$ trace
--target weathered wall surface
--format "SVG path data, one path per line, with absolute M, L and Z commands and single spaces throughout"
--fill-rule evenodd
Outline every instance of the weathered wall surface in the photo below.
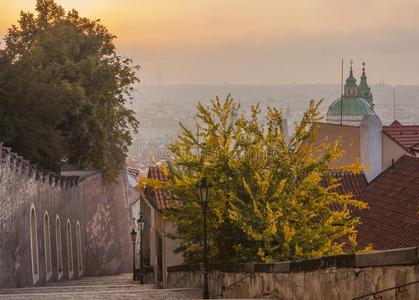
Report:
M 57 257 L 55 233 L 55 220 L 57 213 L 60 217 L 61 223 L 61 233 L 63 244 L 63 278 L 68 278 L 67 252 L 65 245 L 65 226 L 67 218 L 72 220 L 74 229 L 76 220 L 81 213 L 77 210 L 80 206 L 75 178 L 57 178 L 51 174 L 49 175 L 39 172 L 15 156 L 0 148 L 1 155 L 0 177 L 0 287 L 11 286 L 23 286 L 32 285 L 33 278 L 32 273 L 30 240 L 30 214 L 31 204 L 35 206 L 37 225 L 39 268 L 39 276 L 38 283 L 46 281 L 44 237 L 43 230 L 43 221 L 45 212 L 49 212 L 50 226 L 54 229 L 50 231 L 51 245 L 52 278 L 58 279 L 57 264 Z M 75 243 L 73 243 L 73 253 L 76 253 Z
M 178 234 L 177 228 L 170 222 L 162 220 L 164 227 L 164 231 L 162 232 L 163 238 L 163 250 L 164 248 L 163 257 L 163 287 L 166 288 L 168 287 L 168 277 L 167 266 L 174 265 L 178 265 L 183 263 L 184 261 L 183 257 L 181 253 L 176 253 L 175 251 L 180 245 L 180 240 L 170 238 L 167 234 L 174 235 L 172 236 L 177 236 Z
M 83 177 L 69 176 L 60 176 L 50 173 L 40 172 L 32 165 L 0 145 L 0 288 L 9 287 L 18 287 L 44 284 L 47 280 L 44 226 L 45 213 L 48 213 L 51 251 L 51 273 L 48 282 L 55 282 L 59 280 L 59 274 L 57 266 L 56 227 L 56 217 L 59 217 L 61 225 L 62 272 L 60 280 L 74 279 L 87 274 L 112 274 L 129 270 L 131 264 L 128 253 L 132 253 L 129 234 L 130 225 L 129 208 L 129 200 L 125 195 L 126 183 L 122 176 L 116 184 L 109 185 L 104 182 L 101 174 L 91 172 Z M 36 217 L 36 230 L 38 250 L 38 279 L 34 281 L 32 270 L 30 230 L 30 217 L 31 207 L 35 207 Z M 78 266 L 76 231 L 76 222 L 80 222 L 82 262 Z M 68 264 L 69 253 L 68 248 L 71 244 L 74 269 L 71 279 Z M 70 219 L 71 237 L 71 243 L 67 243 L 66 234 L 66 221 Z
M 361 157 L 360 132 L 360 128 L 355 126 L 351 126 L 328 123 L 320 123 L 318 140 L 316 145 L 326 142 L 332 144 L 339 139 L 343 140 L 342 141 L 342 148 L 345 152 L 344 155 L 332 163 L 331 166 L 333 168 L 344 166 L 352 163 L 356 161 L 360 161 Z
M 383 131 L 382 136 L 382 145 L 383 153 L 382 162 L 383 170 L 385 170 L 392 165 L 392 162 L 396 162 L 399 159 L 404 155 L 409 155 L 409 154 L 402 146 L 398 144 L 393 140 L 386 134 Z
M 382 299 L 419 299 L 419 285 L 418 248 L 407 248 L 403 249 L 375 252 L 366 254 L 344 255 L 301 261 L 284 262 L 275 264 L 252 264 L 221 266 L 213 266 L 209 276 L 209 282 L 210 296 L 216 298 L 263 298 L 288 299 L 308 299 L 312 300 L 321 299 L 353 299 L 379 291 L 396 287 L 401 285 L 410 284 L 399 289 L 393 289 L 379 293 Z M 179 287 L 202 287 L 202 278 L 201 265 L 182 265 L 169 267 L 168 286 L 172 288 Z M 358 299 L 373 299 L 371 295 Z
M 130 211 L 130 204 L 126 193 L 127 185 L 125 177 L 120 176 L 117 182 L 112 185 L 108 185 L 103 181 L 103 177 L 99 175 L 87 178 L 80 186 L 80 196 L 86 203 L 86 272 L 88 276 L 109 275 L 124 272 L 130 272 L 132 269 L 132 244 L 129 233 L 132 228 L 132 215 Z

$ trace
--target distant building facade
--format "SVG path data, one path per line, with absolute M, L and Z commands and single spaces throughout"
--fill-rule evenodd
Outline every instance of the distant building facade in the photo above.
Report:
M 178 265 L 184 262 L 182 254 L 176 251 L 180 245 L 180 240 L 172 238 L 178 235 L 177 227 L 171 222 L 167 220 L 163 217 L 164 211 L 172 208 L 174 202 L 178 201 L 175 197 L 168 192 L 163 190 L 154 190 L 149 187 L 145 187 L 144 189 L 140 189 L 140 197 L 141 213 L 144 217 L 146 226 L 143 244 L 146 264 L 148 264 L 152 267 L 154 274 L 154 282 L 163 288 L 167 288 L 167 267 L 171 265 Z M 166 176 L 163 172 L 160 166 L 151 166 L 148 171 L 147 178 L 163 181 L 167 180 Z
M 332 123 L 346 125 L 359 126 L 365 115 L 375 115 L 373 98 L 370 87 L 368 86 L 367 79 L 365 72 L 365 63 L 363 63 L 362 74 L 360 82 L 358 86 L 353 75 L 352 62 L 351 63 L 350 72 L 344 87 L 344 94 L 329 106 L 327 114 L 327 122 Z
M 377 115 L 366 115 L 359 126 L 351 126 L 327 123 L 319 123 L 319 143 L 327 142 L 332 144 L 339 139 L 345 153 L 330 166 L 334 177 L 341 179 L 341 184 L 335 191 L 341 194 L 352 193 L 355 199 L 359 199 L 368 203 L 368 210 L 354 210 L 354 216 L 360 217 L 361 223 L 358 228 L 358 240 L 360 249 L 371 244 L 375 250 L 381 250 L 417 246 L 419 241 L 419 221 L 417 214 L 419 187 L 419 158 L 414 150 L 419 134 L 415 127 L 399 125 L 391 126 L 382 126 Z M 366 167 L 360 175 L 347 172 L 332 171 L 357 161 Z
M 419 157 L 419 125 L 403 125 L 396 120 L 389 126 L 383 126 L 383 131 L 387 137 L 391 139 L 408 152 L 414 156 Z

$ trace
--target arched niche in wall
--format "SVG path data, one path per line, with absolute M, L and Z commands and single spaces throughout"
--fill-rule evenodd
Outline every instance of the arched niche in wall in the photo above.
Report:
M 30 240 L 31 258 L 32 274 L 33 280 L 33 284 L 34 286 L 37 282 L 39 278 L 39 264 L 38 251 L 37 230 L 37 226 L 36 213 L 34 204 L 31 205 L 30 214 Z
M 62 247 L 61 228 L 60 218 L 58 214 L 56 216 L 56 224 L 55 229 L 56 241 L 57 261 L 57 272 L 58 278 L 56 279 L 60 280 L 62 278 L 63 272 L 63 264 Z
M 44 235 L 44 244 L 45 262 L 45 266 L 46 278 L 47 282 L 51 277 L 52 273 L 52 269 L 51 248 L 50 226 L 49 216 L 48 212 L 45 212 L 44 217 L 43 227 Z
M 70 280 L 73 277 L 74 271 L 73 249 L 72 244 L 72 240 L 71 223 L 69 219 L 67 219 L 66 237 L 67 243 L 67 250 L 68 270 L 68 274 Z
M 80 222 L 78 221 L 77 220 L 76 227 L 76 235 L 77 253 L 78 272 L 78 276 L 80 277 L 83 273 L 83 264 L 82 253 L 81 234 Z

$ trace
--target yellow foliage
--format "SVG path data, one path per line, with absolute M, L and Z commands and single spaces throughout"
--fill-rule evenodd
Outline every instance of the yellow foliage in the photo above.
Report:
M 295 234 L 295 229 L 289 226 L 288 222 L 286 221 L 283 227 L 284 239 L 284 240 L 286 243 L 290 243 Z
M 139 187 L 148 186 L 155 189 L 168 189 L 182 200 L 182 205 L 166 212 L 166 216 L 179 227 L 179 236 L 182 240 L 183 254 L 187 262 L 200 262 L 202 246 L 202 208 L 198 198 L 197 184 L 202 177 L 207 177 L 212 184 L 212 191 L 209 203 L 209 237 L 211 262 L 215 263 L 261 261 L 266 262 L 313 257 L 322 255 L 342 253 L 345 245 L 350 245 L 353 251 L 357 249 L 356 228 L 360 220 L 352 216 L 350 208 L 366 209 L 367 204 L 349 195 L 340 195 L 333 191 L 340 185 L 340 181 L 330 175 L 329 165 L 343 154 L 342 141 L 317 144 L 320 117 L 318 109 L 321 102 L 312 101 L 300 122 L 296 124 L 295 132 L 289 139 L 285 136 L 282 113 L 274 108 L 269 108 L 265 120 L 260 121 L 261 109 L 259 105 L 252 106 L 250 114 L 241 113 L 239 104 L 229 95 L 223 102 L 217 97 L 208 107 L 198 102 L 196 118 L 196 128 L 189 129 L 182 125 L 182 132 L 177 140 L 168 147 L 172 154 L 164 169 L 168 182 L 159 182 L 148 179 L 139 181 Z M 357 162 L 337 170 L 357 173 L 362 171 L 362 166 Z M 330 184 L 326 187 L 321 184 L 324 179 Z

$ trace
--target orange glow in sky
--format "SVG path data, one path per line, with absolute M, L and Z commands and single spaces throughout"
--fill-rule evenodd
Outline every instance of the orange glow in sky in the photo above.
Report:
M 124 55 L 130 57 L 143 67 L 139 75 L 145 84 L 156 82 L 157 73 L 161 73 L 164 83 L 303 83 L 338 82 L 340 77 L 340 58 L 353 59 L 359 70 L 362 61 L 366 61 L 368 74 L 372 82 L 383 81 L 400 84 L 419 83 L 419 36 L 416 29 L 419 25 L 419 19 L 416 14 L 419 9 L 419 0 L 357 0 L 347 1 L 325 0 L 114 0 L 56 0 L 66 9 L 75 8 L 84 16 L 100 19 L 118 38 L 116 42 L 119 50 Z M 4 35 L 9 26 L 16 23 L 21 9 L 33 11 L 36 0 L 0 0 L 0 35 Z

